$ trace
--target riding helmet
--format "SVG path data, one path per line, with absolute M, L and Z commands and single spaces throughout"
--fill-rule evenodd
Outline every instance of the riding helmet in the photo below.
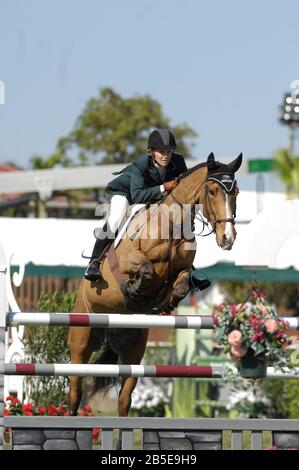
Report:
M 162 149 L 171 147 L 175 148 L 176 146 L 175 138 L 173 134 L 167 129 L 156 129 L 149 135 L 148 144 L 148 148 L 151 148 L 156 149 L 154 148 Z

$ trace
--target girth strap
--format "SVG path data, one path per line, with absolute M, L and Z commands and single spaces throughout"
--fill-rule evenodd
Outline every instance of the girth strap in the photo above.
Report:
M 119 286 L 121 286 L 121 285 L 126 278 L 124 274 L 120 272 L 119 265 L 116 256 L 114 247 L 114 243 L 112 243 L 107 254 L 107 260 L 109 264 L 110 269 L 116 281 L 118 282 Z

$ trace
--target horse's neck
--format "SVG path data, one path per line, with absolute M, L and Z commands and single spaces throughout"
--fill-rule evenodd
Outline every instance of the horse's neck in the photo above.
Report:
M 172 191 L 174 198 L 178 200 L 181 204 L 185 205 L 189 204 L 193 207 L 199 203 L 204 203 L 201 199 L 202 189 L 204 185 L 206 179 L 207 169 L 206 167 L 202 167 L 189 175 L 182 179 L 177 187 Z M 173 204 L 173 199 L 170 194 L 165 201 L 168 205 Z
M 206 167 L 201 168 L 196 170 L 182 179 L 177 187 L 165 199 L 161 207 L 161 213 L 168 214 L 168 221 L 172 226 L 177 225 L 181 225 L 186 222 L 193 224 L 195 215 L 198 210 L 195 206 L 200 203 L 203 205 L 204 201 L 202 197 L 204 185 L 206 178 Z M 168 206 L 168 212 L 164 213 L 165 204 Z

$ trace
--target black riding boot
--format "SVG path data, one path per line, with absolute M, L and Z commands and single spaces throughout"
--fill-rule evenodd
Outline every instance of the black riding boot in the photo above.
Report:
M 105 252 L 105 248 L 110 244 L 114 237 L 109 236 L 108 232 L 106 232 L 107 228 L 107 224 L 105 224 L 102 230 L 102 234 L 106 233 L 106 234 L 106 236 L 101 239 L 97 238 L 95 243 L 90 261 L 85 272 L 85 279 L 92 281 L 98 281 L 101 275 L 100 272 L 100 265 L 102 260 L 102 256 Z

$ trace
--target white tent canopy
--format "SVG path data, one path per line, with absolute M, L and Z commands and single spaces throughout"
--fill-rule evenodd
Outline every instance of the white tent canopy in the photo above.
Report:
M 195 267 L 205 267 L 214 265 L 220 262 L 230 262 L 242 266 L 265 266 L 271 268 L 287 268 L 292 266 L 299 270 L 299 200 L 281 202 L 274 208 L 263 211 L 250 224 L 236 224 L 238 234 L 232 250 L 226 252 L 217 246 L 214 233 L 207 237 L 197 237 L 197 243 L 198 247 L 195 262 Z M 17 218 L 0 218 L 0 242 L 4 248 L 7 258 L 15 253 L 13 264 L 26 263 L 32 263 L 36 265 L 55 266 L 61 265 L 68 266 L 85 266 L 87 261 L 80 256 L 83 251 L 90 256 L 94 242 L 93 230 L 103 224 L 103 220 L 43 219 Z M 197 232 L 201 232 L 201 225 L 196 225 Z

